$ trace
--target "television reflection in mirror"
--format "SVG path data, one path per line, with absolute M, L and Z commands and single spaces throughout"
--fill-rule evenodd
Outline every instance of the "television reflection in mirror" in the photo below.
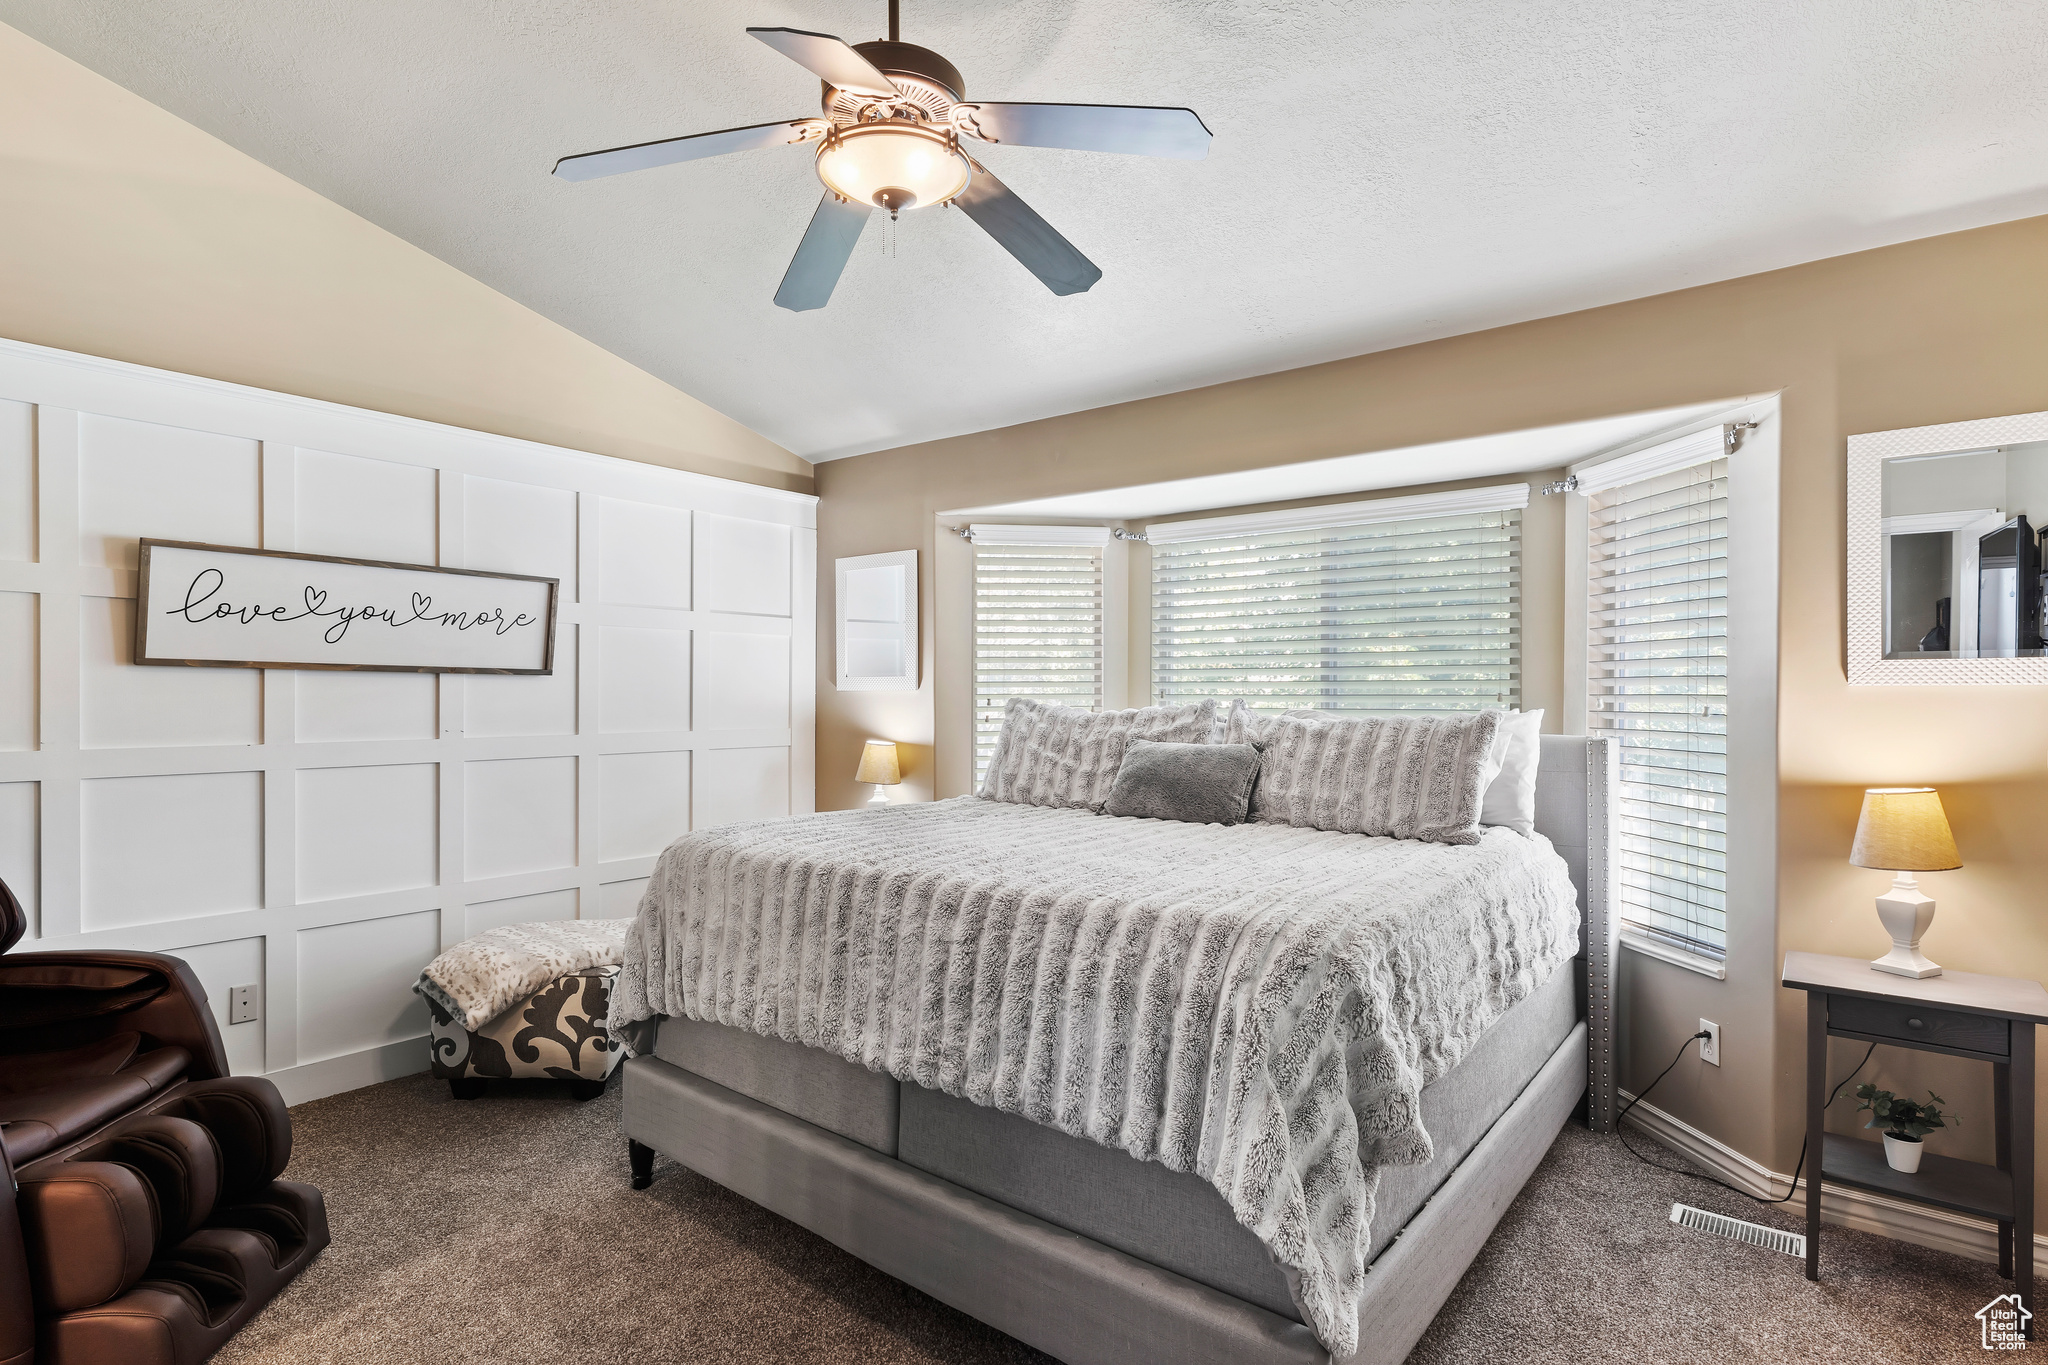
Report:
M 1903 456 L 1883 461 L 1882 500 L 1884 658 L 1934 657 L 1954 659 L 2048 657 L 2048 576 L 2043 576 L 2043 538 L 2048 520 L 2048 441 L 1990 448 Z

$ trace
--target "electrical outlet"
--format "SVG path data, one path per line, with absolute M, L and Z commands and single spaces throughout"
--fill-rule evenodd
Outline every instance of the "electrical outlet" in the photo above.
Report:
M 254 1021 L 259 1018 L 258 985 L 251 984 L 233 987 L 230 991 L 229 1024 L 235 1024 Z
M 1708 1037 L 1700 1039 L 1699 1056 L 1704 1062 L 1718 1066 L 1721 1037 L 1721 1026 L 1712 1021 L 1701 1019 L 1699 1023 L 1699 1031 L 1707 1033 Z

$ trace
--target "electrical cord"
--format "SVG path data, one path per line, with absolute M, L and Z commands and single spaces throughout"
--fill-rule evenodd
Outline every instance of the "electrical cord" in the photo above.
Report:
M 1703 1029 L 1685 1040 L 1671 1063 L 1647 1086 L 1624 1106 L 1615 1120 L 1616 1135 L 1625 1149 L 1646 1165 L 1715 1185 L 1767 1206 L 1789 1202 L 1797 1190 L 1807 1151 L 1806 1139 L 1802 1139 L 1801 1152 L 1786 1195 L 1777 1199 L 1765 1199 L 1712 1176 L 1651 1160 L 1628 1141 L 1622 1120 L 1639 1103 L 1675 1068 L 1693 1042 L 1712 1036 Z M 1867 1064 L 1876 1047 L 1874 1042 L 1854 1069 L 1833 1087 L 1823 1108 L 1831 1106 L 1842 1090 Z

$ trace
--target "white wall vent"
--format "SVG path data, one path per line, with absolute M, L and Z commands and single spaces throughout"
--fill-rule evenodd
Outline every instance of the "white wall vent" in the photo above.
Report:
M 1806 1254 L 1806 1239 L 1804 1235 L 1740 1220 L 1681 1204 L 1673 1204 L 1670 1216 L 1672 1222 L 1685 1227 L 1780 1251 L 1803 1259 Z

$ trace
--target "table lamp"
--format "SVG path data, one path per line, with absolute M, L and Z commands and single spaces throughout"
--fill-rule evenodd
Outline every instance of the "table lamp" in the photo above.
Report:
M 1891 951 L 1871 964 L 1875 970 L 1913 979 L 1939 976 L 1943 969 L 1922 954 L 1919 945 L 1934 916 L 1936 901 L 1919 891 L 1914 872 L 1959 869 L 1959 856 L 1936 789 L 1931 788 L 1867 789 L 1850 857 L 1853 866 L 1894 871 L 1893 887 L 1876 901 L 1879 916 L 1893 943 Z
M 870 740 L 866 742 L 856 775 L 856 782 L 875 784 L 874 794 L 868 804 L 886 804 L 889 800 L 886 788 L 902 781 L 895 742 Z

